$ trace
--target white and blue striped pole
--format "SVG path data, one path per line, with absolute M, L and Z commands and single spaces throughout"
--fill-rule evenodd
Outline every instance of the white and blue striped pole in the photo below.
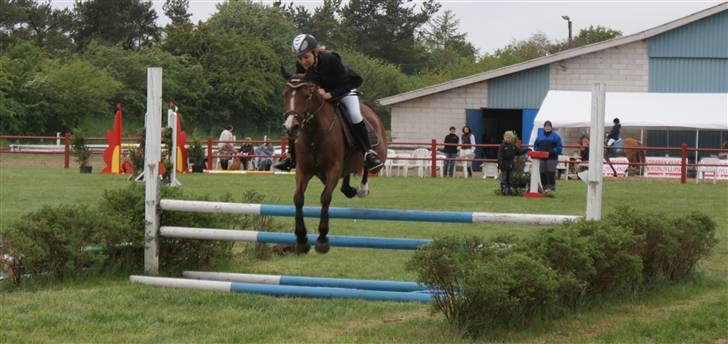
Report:
M 182 276 L 189 278 L 207 280 L 249 283 L 279 285 L 341 288 L 403 292 L 426 291 L 430 289 L 425 285 L 414 282 L 385 280 L 348 279 L 344 278 L 330 278 L 303 276 L 283 275 L 247 274 L 239 273 L 210 272 L 194 271 L 184 271 Z
M 482 224 L 486 223 L 503 224 L 528 224 L 541 225 L 560 224 L 566 221 L 579 221 L 582 216 L 537 214 L 474 212 L 444 211 L 406 210 L 386 209 L 346 208 L 330 207 L 329 212 L 330 218 L 337 218 L 374 220 L 435 222 L 458 223 L 475 223 Z M 163 199 L 160 203 L 161 210 L 212 213 L 218 213 L 250 215 L 295 217 L 295 207 L 284 205 L 254 204 L 179 200 Z M 304 217 L 320 217 L 320 207 L 303 207 Z
M 335 298 L 409 302 L 432 302 L 432 295 L 428 293 L 369 290 L 341 288 L 294 286 L 260 284 L 187 279 L 141 276 L 132 275 L 129 282 L 153 286 L 218 291 L 261 294 L 275 296 L 315 298 Z
M 160 229 L 160 235 L 164 237 L 206 240 L 219 240 L 252 242 L 274 244 L 296 244 L 296 238 L 293 233 L 269 232 L 238 230 L 232 230 L 208 228 L 180 227 L 172 226 L 162 226 Z M 431 242 L 431 240 L 419 239 L 411 239 L 372 237 L 344 236 L 330 235 L 328 237 L 330 246 L 337 247 L 369 248 L 386 249 L 414 250 Z M 317 238 L 317 234 L 309 234 L 308 237 L 309 242 L 314 242 Z

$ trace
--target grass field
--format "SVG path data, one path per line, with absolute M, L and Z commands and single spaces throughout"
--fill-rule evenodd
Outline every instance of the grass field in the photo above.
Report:
M 61 282 L 55 285 L 0 293 L 0 343 L 38 342 L 334 342 L 469 343 L 457 336 L 439 313 L 432 314 L 426 305 L 385 302 L 272 298 L 263 296 L 151 288 L 129 284 L 126 274 L 111 275 Z M 696 209 L 708 214 L 719 224 L 718 242 L 713 254 L 700 267 L 699 277 L 620 302 L 605 302 L 558 320 L 540 323 L 524 331 L 494 333 L 483 341 L 512 342 L 603 342 L 614 343 L 635 342 L 666 343 L 671 342 L 726 343 L 728 339 L 728 184 L 679 184 L 673 181 L 607 180 L 604 186 L 604 213 L 619 205 L 630 204 L 636 208 L 676 216 Z M 557 197 L 544 199 L 504 198 L 495 195 L 496 181 L 479 179 L 434 179 L 377 177 L 372 179 L 370 198 L 349 200 L 336 193 L 332 206 L 343 207 L 450 210 L 584 215 L 585 185 L 578 181 L 558 181 Z M 126 176 L 80 175 L 77 169 L 34 168 L 0 155 L 0 233 L 23 214 L 49 204 L 77 202 L 95 204 L 105 189 L 125 188 L 129 183 Z M 309 254 L 303 257 L 275 257 L 261 262 L 242 256 L 216 270 L 240 272 L 409 280 L 415 277 L 403 269 L 412 252 L 333 248 L 328 255 Z M 340 220 L 332 219 L 331 234 L 416 238 L 466 234 L 490 236 L 500 233 L 533 234 L 538 227 L 507 225 L 477 225 Z M 216 196 L 230 193 L 238 200 L 246 190 L 254 190 L 266 197 L 266 203 L 291 204 L 294 181 L 292 176 L 181 175 L 180 179 L 186 192 Z M 322 185 L 314 180 L 306 196 L 308 205 L 317 205 Z M 293 219 L 275 218 L 275 225 L 281 228 L 292 228 Z M 318 219 L 308 219 L 309 230 L 315 231 Z

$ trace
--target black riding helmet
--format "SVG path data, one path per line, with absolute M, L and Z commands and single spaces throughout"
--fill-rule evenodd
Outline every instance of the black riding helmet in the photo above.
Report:
M 299 34 L 293 39 L 292 46 L 292 53 L 297 57 L 301 55 L 318 47 L 318 42 L 315 37 L 309 34 Z

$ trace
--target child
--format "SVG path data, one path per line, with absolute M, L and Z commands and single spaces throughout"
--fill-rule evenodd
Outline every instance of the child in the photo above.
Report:
M 497 155 L 497 160 L 498 168 L 501 172 L 500 176 L 501 182 L 501 195 L 507 195 L 511 193 L 511 179 L 514 159 L 517 155 L 521 155 L 527 150 L 522 150 L 516 145 L 516 141 L 512 131 L 506 131 L 503 137 L 503 141 L 499 147 Z

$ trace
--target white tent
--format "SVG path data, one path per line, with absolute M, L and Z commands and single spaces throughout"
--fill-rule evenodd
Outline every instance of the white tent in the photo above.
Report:
M 728 130 L 728 93 L 647 93 L 625 92 L 607 92 L 606 97 L 605 126 L 611 126 L 613 117 L 619 117 L 622 125 L 626 127 L 669 127 L 720 130 Z M 530 144 L 534 143 L 538 128 L 542 128 L 545 121 L 550 120 L 555 129 L 589 127 L 591 115 L 591 92 L 583 91 L 552 91 L 548 92 L 535 118 L 533 130 L 530 139 Z

